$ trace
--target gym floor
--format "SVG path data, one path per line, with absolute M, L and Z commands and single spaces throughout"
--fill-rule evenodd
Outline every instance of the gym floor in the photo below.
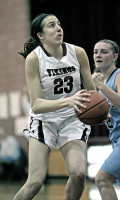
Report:
M 67 179 L 65 178 L 49 178 L 45 183 L 41 189 L 39 193 L 34 199 L 35 200 L 65 200 L 65 187 Z M 9 181 L 5 182 L 5 181 L 0 182 L 0 200 L 13 200 L 14 195 L 15 195 L 20 188 L 21 188 L 25 181 L 26 180 L 21 180 L 23 181 Z M 94 183 L 94 181 L 87 180 L 86 186 L 83 194 L 81 200 L 101 200 L 99 193 Z M 115 186 L 118 196 L 118 200 L 120 197 L 120 192 L 117 186 Z

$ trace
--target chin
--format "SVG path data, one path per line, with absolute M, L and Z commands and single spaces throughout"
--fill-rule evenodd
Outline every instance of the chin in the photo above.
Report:
M 99 70 L 100 70 L 104 67 L 103 66 L 96 64 L 96 68 Z
M 95 68 L 95 72 L 101 72 L 102 68 L 97 66 Z
M 62 45 L 63 42 L 59 41 L 61 42 L 57 42 L 56 44 L 57 46 Z

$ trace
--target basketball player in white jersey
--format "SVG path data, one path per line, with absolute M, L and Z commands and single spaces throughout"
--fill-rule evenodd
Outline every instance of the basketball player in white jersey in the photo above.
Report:
M 85 107 L 82 102 L 89 101 L 85 97 L 91 95 L 87 93 L 83 93 L 84 89 L 80 88 L 83 83 L 85 89 L 90 89 L 94 90 L 95 88 L 94 84 L 92 80 L 88 58 L 85 51 L 80 47 L 63 42 L 63 30 L 57 17 L 52 14 L 42 14 L 33 19 L 31 30 L 31 38 L 25 43 L 24 50 L 25 51 L 20 53 L 26 58 L 25 67 L 26 79 L 30 102 L 30 116 L 31 114 L 30 130 L 24 130 L 25 135 L 29 140 L 29 167 L 28 178 L 25 184 L 15 196 L 13 200 L 31 200 L 36 196 L 42 186 L 46 177 L 48 161 L 49 155 L 52 149 L 59 148 L 65 161 L 69 177 L 66 187 L 66 200 L 79 200 L 84 190 L 86 173 L 87 161 L 86 157 L 87 149 L 86 145 L 90 132 L 90 126 L 84 124 L 78 120 L 75 114 L 75 110 L 79 110 L 79 107 Z

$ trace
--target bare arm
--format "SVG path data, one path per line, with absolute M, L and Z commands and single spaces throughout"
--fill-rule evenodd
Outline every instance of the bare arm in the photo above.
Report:
M 92 79 L 92 75 L 91 74 L 89 62 L 88 57 L 84 49 L 81 48 L 76 46 L 77 47 L 75 47 L 78 60 L 80 64 L 80 69 L 82 80 L 84 87 L 85 88 L 89 90 L 94 90 L 96 89 L 94 83 Z
M 93 80 L 98 89 L 102 91 L 102 92 L 112 103 L 114 105 L 119 109 L 120 109 L 120 73 L 118 73 L 117 77 L 116 75 L 115 86 L 116 92 L 114 91 L 110 88 L 104 83 L 104 78 L 102 74 L 100 73 L 95 73 L 92 75 L 93 79 Z
M 26 59 L 25 65 L 25 69 L 27 85 L 30 102 L 32 110 L 35 114 L 49 112 L 61 109 L 65 107 L 70 106 L 78 110 L 77 106 L 86 107 L 80 102 L 85 101 L 89 101 L 83 97 L 88 94 L 82 94 L 82 91 L 77 92 L 76 94 L 70 97 L 56 100 L 46 100 L 41 98 L 41 88 L 39 72 L 39 65 L 37 55 L 33 52 L 31 53 L 30 53 Z

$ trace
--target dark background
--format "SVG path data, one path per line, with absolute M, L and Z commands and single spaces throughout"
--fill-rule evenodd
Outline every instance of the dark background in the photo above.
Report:
M 101 39 L 109 39 L 113 40 L 118 43 L 119 46 L 120 44 L 120 1 L 116 0 L 109 1 L 107 0 L 74 0 L 70 1 L 64 0 L 30 0 L 30 4 L 31 20 L 37 15 L 43 12 L 46 13 L 50 13 L 55 14 L 60 21 L 63 29 L 64 31 L 64 41 L 70 43 L 83 47 L 86 51 L 88 55 L 90 63 L 91 68 L 91 72 L 93 72 L 94 67 L 93 58 L 93 52 L 94 44 Z M 118 62 L 118 66 L 120 65 Z
M 93 49 L 95 43 L 102 39 L 110 39 L 115 41 L 119 46 L 120 44 L 120 0 L 109 1 L 107 0 L 73 0 L 69 1 L 65 0 L 30 0 L 30 16 L 32 21 L 35 16 L 41 13 L 50 13 L 55 14 L 58 19 L 60 20 L 62 27 L 64 31 L 64 42 L 72 43 L 85 49 L 89 59 L 91 68 L 92 74 L 94 69 L 93 54 Z M 90 137 L 92 142 L 100 143 L 100 140 L 102 144 L 109 141 L 108 136 L 108 132 L 105 125 L 100 125 L 102 126 L 92 127 L 92 131 Z M 117 67 L 120 67 L 120 62 L 118 62 Z M 93 137 L 95 139 L 93 142 Z M 90 144 L 90 138 L 89 141 Z

